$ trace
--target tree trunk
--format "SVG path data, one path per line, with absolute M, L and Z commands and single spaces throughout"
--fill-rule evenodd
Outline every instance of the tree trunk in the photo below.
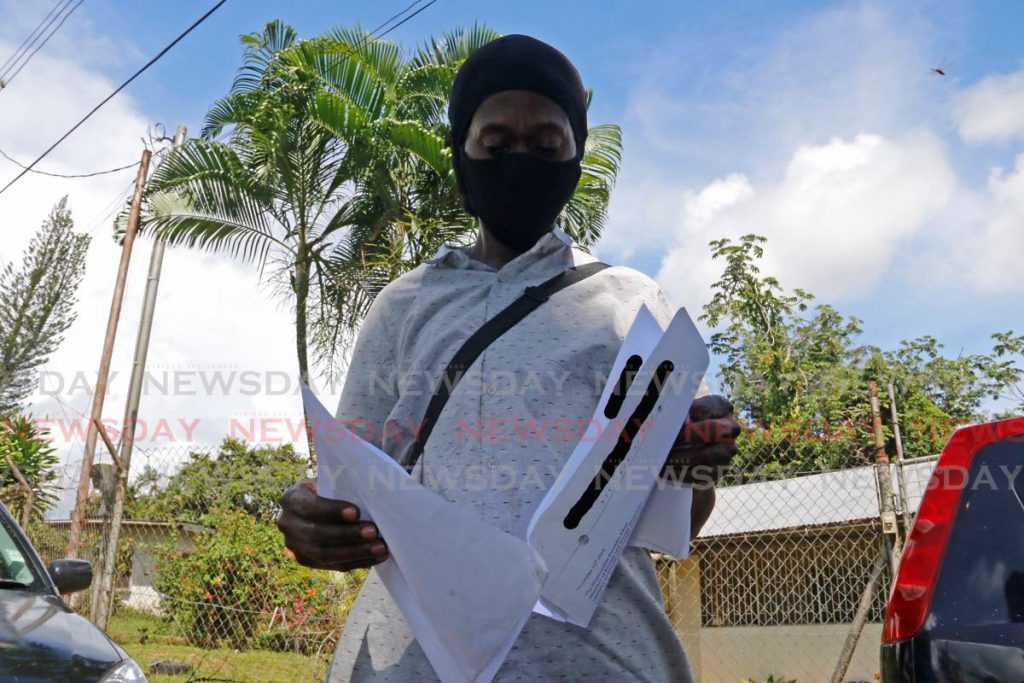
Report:
M 307 332 L 307 307 L 309 288 L 309 261 L 304 244 L 300 244 L 294 278 L 294 289 L 296 297 L 296 348 L 299 368 L 300 382 L 305 385 L 309 384 Z M 307 426 L 306 433 L 309 452 L 310 466 L 315 474 L 317 465 L 315 444 L 308 418 L 304 407 L 304 417 Z

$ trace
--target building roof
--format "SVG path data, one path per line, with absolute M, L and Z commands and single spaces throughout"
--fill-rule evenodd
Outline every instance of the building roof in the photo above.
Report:
M 703 538 L 863 521 L 878 518 L 880 514 L 877 486 L 873 466 L 865 466 L 838 471 L 717 488 L 716 507 L 699 535 Z M 916 510 L 935 463 L 935 457 L 905 461 L 903 469 L 906 485 L 909 511 L 913 514 Z M 899 492 L 896 469 L 893 465 L 893 491 Z

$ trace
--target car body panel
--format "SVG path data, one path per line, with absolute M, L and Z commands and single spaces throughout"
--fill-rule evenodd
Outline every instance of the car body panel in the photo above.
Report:
M 125 658 L 125 653 L 90 622 L 70 609 L 58 597 L 25 591 L 5 590 L 0 593 L 0 680 L 32 680 L 35 676 L 45 680 L 98 680 L 112 666 Z
M 36 576 L 28 589 L 0 588 L 0 681 L 73 681 L 85 683 L 100 680 L 110 668 L 127 658 L 127 654 L 92 623 L 69 608 L 59 596 L 39 557 L 5 508 L 0 503 L 0 522 L 16 544 L 19 551 Z

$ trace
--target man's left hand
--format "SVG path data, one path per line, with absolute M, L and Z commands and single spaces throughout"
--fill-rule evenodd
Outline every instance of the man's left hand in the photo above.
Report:
M 713 486 L 728 469 L 737 452 L 736 439 L 742 428 L 733 416 L 734 406 L 723 396 L 709 395 L 695 399 L 689 411 L 689 416 L 679 433 L 668 455 L 662 475 L 677 480 L 705 487 Z

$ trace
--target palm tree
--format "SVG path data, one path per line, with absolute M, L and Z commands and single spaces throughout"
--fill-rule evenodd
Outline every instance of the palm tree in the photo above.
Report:
M 451 83 L 458 66 L 475 49 L 499 36 L 492 29 L 476 25 L 432 39 L 406 59 L 399 45 L 378 39 L 357 28 L 341 28 L 301 41 L 293 29 L 275 20 L 260 33 L 243 36 L 244 60 L 229 94 L 210 108 L 200 137 L 173 151 L 155 171 L 146 192 L 142 228 L 174 244 L 222 252 L 258 265 L 262 276 L 294 305 L 297 354 L 301 381 L 309 382 L 309 348 L 328 380 L 336 378 L 349 343 L 374 296 L 387 283 L 434 254 L 444 242 L 466 243 L 476 234 L 475 222 L 463 212 L 453 178 L 445 113 Z M 580 184 L 562 219 L 565 227 L 583 246 L 594 242 L 603 227 L 608 198 L 618 170 L 622 143 L 616 125 L 591 129 Z

